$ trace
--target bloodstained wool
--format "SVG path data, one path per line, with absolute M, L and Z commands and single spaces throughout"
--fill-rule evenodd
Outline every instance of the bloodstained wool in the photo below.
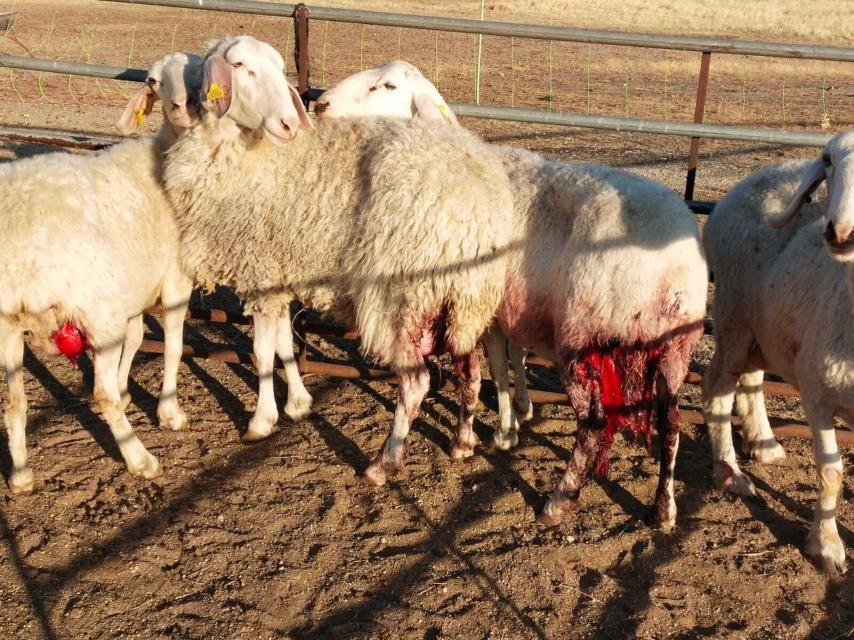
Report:
M 616 343 L 611 343 L 604 346 L 587 349 L 579 353 L 572 370 L 572 387 L 581 388 L 589 402 L 588 420 L 598 417 L 604 430 L 594 467 L 600 476 L 606 477 L 609 466 L 609 451 L 616 433 L 629 430 L 634 436 L 641 438 L 650 450 L 652 442 L 652 429 L 657 419 L 655 396 L 656 380 L 663 350 L 662 346 L 638 343 L 629 347 Z

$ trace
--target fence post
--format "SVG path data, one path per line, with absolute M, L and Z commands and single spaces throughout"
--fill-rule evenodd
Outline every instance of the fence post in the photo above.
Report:
M 294 48 L 294 55 L 298 77 L 298 81 L 297 88 L 306 106 L 308 106 L 308 97 L 306 93 L 309 87 L 309 16 L 310 10 L 303 2 L 296 5 L 294 13 L 294 27 L 295 31 Z
M 694 123 L 699 124 L 703 122 L 705 104 L 708 82 L 711 52 L 703 51 L 701 59 L 701 64 L 697 90 L 697 94 L 695 106 Z M 685 198 L 687 201 L 693 199 L 700 142 L 700 137 L 692 137 L 689 158 L 688 168 L 686 177 Z

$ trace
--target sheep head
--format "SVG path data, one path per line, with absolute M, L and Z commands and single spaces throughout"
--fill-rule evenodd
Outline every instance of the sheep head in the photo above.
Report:
M 431 121 L 448 123 L 455 126 L 459 124 L 456 117 L 434 85 L 415 66 L 403 61 L 393 61 L 377 67 L 359 72 L 347 77 L 321 95 L 316 102 L 315 111 L 319 118 L 363 117 L 380 116 L 410 119 L 416 117 Z
M 161 99 L 164 118 L 178 131 L 193 127 L 200 118 L 200 104 L 197 98 L 202 80 L 202 60 L 198 55 L 183 53 L 172 53 L 153 63 L 149 69 L 146 81 L 131 97 L 125 109 L 116 124 L 117 129 L 125 135 L 137 130 L 152 111 L 156 101 Z
M 243 129 L 263 133 L 273 144 L 283 144 L 292 140 L 299 130 L 312 127 L 298 93 L 287 81 L 284 75 L 284 60 L 273 47 L 250 36 L 241 36 L 236 38 L 229 37 L 215 42 L 208 52 L 205 60 L 201 95 L 203 107 L 220 118 L 227 118 Z
M 827 180 L 827 213 L 828 223 L 823 235 L 825 246 L 832 257 L 842 262 L 854 262 L 854 132 L 839 133 L 829 140 L 819 157 L 808 168 L 790 203 L 780 215 L 769 220 L 768 224 L 775 228 L 783 227 L 795 218 L 803 205 L 823 181 Z

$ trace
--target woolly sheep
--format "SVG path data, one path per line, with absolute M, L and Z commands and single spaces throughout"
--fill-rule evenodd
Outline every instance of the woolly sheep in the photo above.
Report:
M 607 450 L 616 430 L 630 428 L 649 441 L 653 423 L 659 428 L 662 450 L 661 471 L 652 518 L 665 529 L 674 526 L 676 511 L 673 492 L 673 470 L 679 435 L 676 391 L 687 372 L 691 348 L 701 335 L 706 296 L 707 274 L 695 219 L 682 201 L 668 188 L 632 174 L 597 165 L 561 163 L 527 151 L 504 147 L 493 147 L 509 175 L 514 201 L 514 220 L 502 233 L 522 230 L 522 242 L 508 257 L 507 286 L 497 322 L 485 343 L 499 392 L 500 422 L 494 441 L 501 449 L 514 445 L 506 369 L 506 334 L 515 344 L 553 356 L 580 422 L 576 443 L 566 474 L 541 515 L 542 522 L 557 522 L 564 513 L 576 507 L 580 491 L 594 464 L 602 473 L 607 469 Z M 352 76 L 319 97 L 321 119 L 378 113 L 457 123 L 449 108 L 433 85 L 410 64 L 397 62 Z M 514 349 L 517 390 L 524 389 L 524 368 L 519 347 Z
M 315 113 L 322 119 L 332 119 L 344 117 L 386 117 L 413 118 L 459 125 L 456 117 L 434 85 L 413 65 L 405 61 L 397 60 L 350 75 L 322 94 L 315 103 Z M 510 399 L 506 360 L 508 347 L 506 339 L 497 327 L 491 329 L 484 341 L 492 375 L 497 387 L 500 429 L 495 433 L 494 446 L 505 451 L 518 443 L 518 420 L 527 421 L 533 417 L 533 406 L 529 399 L 525 371 L 525 352 L 514 344 L 509 344 L 509 354 L 515 377 L 514 396 Z
M 183 266 L 200 283 L 232 285 L 262 330 L 256 333 L 255 346 L 262 386 L 249 433 L 270 434 L 277 418 L 275 402 L 266 402 L 263 386 L 272 369 L 274 319 L 285 317 L 292 298 L 360 329 L 363 350 L 393 369 L 400 381 L 393 429 L 383 449 L 364 474 L 367 481 L 379 485 L 403 468 L 404 439 L 430 385 L 424 357 L 446 348 L 454 358 L 466 398 L 460 422 L 470 431 L 480 378 L 475 346 L 494 316 L 504 288 L 505 256 L 513 239 L 501 237 L 510 222 L 510 194 L 506 174 L 481 140 L 464 130 L 446 128 L 443 132 L 394 120 L 326 123 L 314 129 L 296 92 L 283 78 L 281 57 L 270 46 L 245 36 L 216 45 L 205 62 L 207 108 L 213 113 L 170 150 L 163 179 L 178 214 Z M 273 98 L 273 93 L 291 95 L 286 104 Z M 256 85 L 263 86 L 268 96 L 259 95 Z
M 717 347 L 705 378 L 703 407 L 712 445 L 716 484 L 741 495 L 755 495 L 754 484 L 739 468 L 733 446 L 730 417 L 736 390 L 736 412 L 743 420 L 745 451 L 761 462 L 770 462 L 786 456 L 770 429 L 761 389 L 765 369 L 780 375 L 800 390 L 802 404 L 812 431 L 819 490 L 814 520 L 806 542 L 806 551 L 829 573 L 845 569 L 845 549 L 837 531 L 835 513 L 843 477 L 842 459 L 837 448 L 833 418 L 839 415 L 850 422 L 854 416 L 854 341 L 850 329 L 854 315 L 854 242 L 850 233 L 854 227 L 854 133 L 841 133 L 830 140 L 820 158 L 812 162 L 791 162 L 760 170 L 738 183 L 716 206 L 704 230 L 704 244 L 717 282 L 713 310 Z M 828 187 L 812 204 L 809 197 L 825 179 Z M 768 225 L 784 227 L 775 232 Z
M 151 66 L 147 82 L 132 96 L 117 125 L 122 132 L 132 131 L 150 114 L 157 99 L 163 97 L 164 125 L 154 137 L 125 142 L 89 157 L 56 152 L 0 166 L 0 199 L 5 203 L 2 215 L 6 232 L 0 258 L 0 340 L 9 396 L 5 419 L 12 461 L 9 483 L 12 492 L 31 491 L 34 480 L 25 452 L 26 400 L 23 382 L 23 336 L 28 331 L 32 346 L 52 357 L 63 352 L 73 360 L 87 346 L 94 350 L 95 398 L 130 471 L 152 479 L 161 473 L 161 466 L 136 437 L 123 412 L 131 359 L 142 339 L 142 312 L 159 298 L 164 306 L 165 357 L 163 387 L 157 413 L 162 424 L 177 430 L 187 421 L 176 400 L 176 379 L 182 344 L 182 324 L 191 288 L 177 261 L 177 233 L 170 204 L 160 184 L 163 150 L 198 119 L 198 105 L 186 100 L 201 82 L 201 60 L 193 55 L 171 54 Z

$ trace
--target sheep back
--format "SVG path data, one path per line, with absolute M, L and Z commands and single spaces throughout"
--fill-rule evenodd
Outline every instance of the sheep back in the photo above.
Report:
M 468 353 L 492 319 L 503 292 L 507 245 L 505 237 L 513 209 L 506 172 L 485 144 L 469 132 L 417 122 L 387 120 L 324 122 L 280 149 L 262 140 L 253 145 L 217 139 L 216 124 L 207 119 L 171 149 L 163 178 L 178 212 L 184 267 L 204 285 L 231 284 L 250 308 L 272 313 L 289 295 L 360 328 L 363 349 L 382 363 L 402 367 L 412 366 L 424 328 L 441 318 L 446 325 L 445 346 L 454 353 Z
M 85 329 L 93 317 L 107 308 L 121 316 L 110 320 L 121 335 L 128 318 L 155 301 L 169 257 L 177 252 L 177 235 L 169 203 L 159 183 L 162 147 L 153 139 L 129 141 L 90 156 L 53 153 L 0 165 L 0 199 L 4 204 L 2 215 L 5 235 L 0 252 L 0 315 L 34 332 L 36 342 L 69 320 Z M 94 347 L 102 336 L 90 336 Z M 139 264 L 152 265 L 152 269 L 139 270 Z M 102 313 L 99 322 L 108 321 Z M 123 308 L 115 309 L 118 300 Z

